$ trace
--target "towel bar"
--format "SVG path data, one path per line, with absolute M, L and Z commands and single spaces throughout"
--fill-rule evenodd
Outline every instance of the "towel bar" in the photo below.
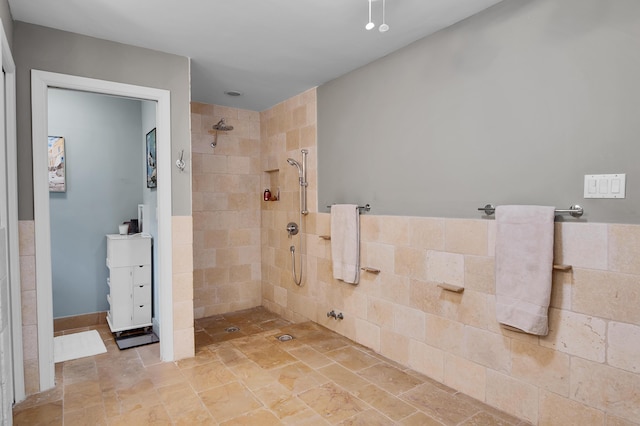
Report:
M 584 209 L 579 205 L 573 205 L 566 209 L 556 209 L 555 212 L 557 214 L 570 214 L 572 217 L 579 218 L 583 215 Z M 495 212 L 495 206 L 492 204 L 486 204 L 486 206 L 476 209 L 480 211 L 484 211 L 487 216 L 493 215 Z
M 359 206 L 357 207 L 360 213 L 364 212 L 362 211 L 369 212 L 371 208 L 371 205 L 367 203 L 365 206 Z M 327 208 L 331 208 L 331 205 L 328 205 Z
M 361 270 L 372 273 L 377 274 L 381 272 L 380 269 L 375 268 L 366 266 L 364 267 L 362 267 Z

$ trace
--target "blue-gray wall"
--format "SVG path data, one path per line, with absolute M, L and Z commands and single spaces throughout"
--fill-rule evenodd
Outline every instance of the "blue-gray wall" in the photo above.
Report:
M 50 193 L 53 294 L 53 313 L 56 318 L 108 310 L 107 295 L 106 241 L 105 234 L 118 232 L 118 224 L 137 217 L 137 205 L 143 202 L 144 168 L 141 101 L 88 93 L 64 90 L 49 89 L 49 134 L 65 137 L 67 191 L 63 193 Z
M 629 223 L 640 223 L 640 142 L 640 2 L 624 0 L 509 0 L 318 88 L 318 204 L 320 208 L 333 203 L 372 203 L 372 213 L 416 216 L 482 218 L 476 209 L 489 202 L 497 204 L 543 204 L 566 208 L 573 203 L 584 205 L 586 221 Z M 583 199 L 584 174 L 627 173 L 627 199 Z

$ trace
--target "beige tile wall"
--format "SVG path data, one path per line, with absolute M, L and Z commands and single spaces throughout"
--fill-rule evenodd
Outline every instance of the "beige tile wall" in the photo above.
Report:
M 574 266 L 572 272 L 554 272 L 549 336 L 537 337 L 502 329 L 495 320 L 494 259 L 495 224 L 492 220 L 450 219 L 365 215 L 361 216 L 362 265 L 381 269 L 379 274 L 363 273 L 358 287 L 333 280 L 331 271 L 330 242 L 318 237 L 330 234 L 330 216 L 317 211 L 316 196 L 315 91 L 308 91 L 262 113 L 263 170 L 278 170 L 263 174 L 263 182 L 277 181 L 283 193 L 280 203 L 262 203 L 262 305 L 294 321 L 310 319 L 452 387 L 535 424 L 558 424 L 621 425 L 640 424 L 640 230 L 640 226 L 560 222 L 556 224 L 555 262 Z M 285 228 L 287 221 L 298 221 L 297 175 L 285 162 L 287 157 L 299 158 L 301 147 L 310 149 L 310 214 L 306 219 L 305 279 L 302 287 L 295 286 L 291 280 L 289 246 L 299 240 L 288 240 Z M 463 294 L 449 293 L 436 286 L 441 281 L 466 287 Z M 327 318 L 325 313 L 333 309 L 344 314 L 342 322 Z
M 25 376 L 25 393 L 28 395 L 38 392 L 40 387 L 39 380 L 39 364 L 38 360 L 37 323 L 36 285 L 35 264 L 35 221 L 19 221 L 19 251 L 21 286 L 23 347 Z
M 204 104 L 193 102 L 191 106 L 192 146 L 193 257 L 194 307 L 195 318 L 199 318 L 261 305 L 260 284 L 261 264 L 260 241 L 260 204 L 262 197 L 260 156 L 260 115 L 256 112 Z M 214 125 L 223 117 L 235 130 L 219 133 L 217 147 L 212 149 L 213 135 L 209 133 Z
M 173 276 L 172 283 L 173 313 L 174 355 L 175 360 L 191 357 L 195 354 L 193 276 L 193 229 L 191 216 L 172 216 L 172 272 Z
M 268 308 L 291 320 L 316 319 L 316 301 L 324 299 L 321 288 L 316 285 L 316 264 L 311 262 L 317 257 L 304 255 L 303 286 L 298 286 L 293 282 L 290 246 L 296 246 L 296 260 L 299 272 L 299 252 L 311 253 L 317 248 L 308 236 L 315 235 L 317 209 L 317 153 L 315 140 L 316 136 L 316 93 L 314 88 L 294 97 L 260 114 L 262 149 L 262 185 L 281 193 L 278 201 L 261 203 L 262 225 L 262 293 L 263 304 Z M 307 167 L 309 186 L 307 187 L 308 209 L 311 213 L 300 218 L 300 198 L 297 168 L 286 163 L 287 158 L 292 158 L 298 161 L 302 159 L 301 149 L 309 150 Z M 300 234 L 289 239 L 286 229 L 288 222 L 296 222 L 300 227 Z M 305 249 L 301 251 L 301 240 L 305 245 Z

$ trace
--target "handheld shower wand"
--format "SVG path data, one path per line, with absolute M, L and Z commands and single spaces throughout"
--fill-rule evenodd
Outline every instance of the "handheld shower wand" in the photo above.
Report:
M 286 159 L 288 164 L 294 166 L 298 169 L 298 173 L 300 192 L 300 206 L 299 215 L 301 229 L 303 226 L 303 215 L 308 215 L 306 192 L 308 185 L 306 167 L 308 150 L 302 148 L 302 161 L 299 162 L 291 158 Z M 296 285 L 301 286 L 303 277 L 303 260 L 302 256 L 303 252 L 303 247 L 305 238 L 303 229 L 300 238 L 300 270 L 299 277 L 296 271 L 295 246 L 293 244 L 290 248 L 292 263 L 292 269 L 293 279 Z M 291 230 L 289 224 L 286 230 L 289 232 L 289 236 L 297 234 L 297 226 L 294 234 Z
M 297 161 L 291 158 L 287 158 L 287 163 L 293 166 L 297 167 L 299 175 L 299 182 L 301 186 L 303 182 L 303 176 L 302 165 Z
M 297 167 L 299 176 L 300 194 L 300 208 L 301 214 L 306 215 L 308 214 L 307 205 L 306 189 L 308 185 L 306 168 L 308 149 L 301 149 L 302 157 L 302 164 L 294 159 L 290 158 L 287 159 L 287 163 L 293 166 Z

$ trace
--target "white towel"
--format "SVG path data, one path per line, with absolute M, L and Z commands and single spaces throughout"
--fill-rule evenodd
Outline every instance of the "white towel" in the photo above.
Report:
M 527 333 L 538 335 L 548 335 L 548 312 L 551 290 L 553 259 L 554 225 L 555 207 L 541 206 L 498 206 L 495 211 L 497 228 L 495 258 L 496 300 L 496 315 L 498 322 L 521 330 Z
M 347 283 L 356 284 L 359 282 L 360 247 L 359 214 L 358 206 L 353 204 L 331 205 L 331 246 L 334 278 L 342 280 Z

